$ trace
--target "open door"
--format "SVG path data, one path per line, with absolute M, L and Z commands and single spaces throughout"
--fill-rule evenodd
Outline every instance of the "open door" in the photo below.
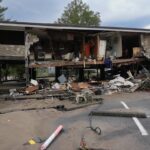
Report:
M 133 48 L 137 47 L 141 47 L 140 39 L 140 35 L 136 34 L 123 34 L 122 37 L 122 42 L 123 54 L 123 58 L 129 58 L 133 57 Z

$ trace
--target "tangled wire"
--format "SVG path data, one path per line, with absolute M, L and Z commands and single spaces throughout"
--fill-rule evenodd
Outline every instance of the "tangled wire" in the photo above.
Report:
M 93 127 L 92 122 L 92 116 L 93 118 L 92 111 L 89 115 L 89 127 L 87 128 L 89 128 L 94 132 L 99 135 L 101 135 L 101 131 L 100 127 Z

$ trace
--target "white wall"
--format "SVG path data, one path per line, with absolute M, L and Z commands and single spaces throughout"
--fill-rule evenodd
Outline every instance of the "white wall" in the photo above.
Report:
M 121 57 L 122 55 L 122 37 L 120 33 L 115 33 L 117 34 L 113 36 L 112 39 L 112 52 L 113 54 L 112 55 L 117 57 Z
M 141 35 L 141 45 L 143 46 L 144 50 L 146 50 L 150 55 L 150 35 Z

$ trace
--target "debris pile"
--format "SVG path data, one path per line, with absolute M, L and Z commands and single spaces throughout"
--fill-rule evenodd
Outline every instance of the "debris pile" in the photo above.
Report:
M 130 70 L 126 71 L 127 76 L 126 78 L 121 76 L 120 74 L 111 77 L 112 79 L 107 81 L 103 81 L 89 80 L 85 82 L 78 82 L 67 77 L 63 74 L 60 75 L 55 82 L 51 82 L 47 79 L 31 80 L 29 85 L 21 89 L 10 89 L 9 92 L 10 92 L 9 96 L 6 96 L 5 99 L 39 99 L 56 98 L 62 100 L 69 100 L 77 104 L 97 101 L 101 101 L 101 95 L 110 95 L 114 93 L 129 92 L 131 93 L 136 91 L 137 90 L 150 90 L 150 74 L 148 70 L 143 65 L 140 70 L 138 70 L 136 75 L 133 75 Z
M 148 78 L 144 80 L 141 85 L 139 89 L 142 90 L 150 91 L 150 78 Z

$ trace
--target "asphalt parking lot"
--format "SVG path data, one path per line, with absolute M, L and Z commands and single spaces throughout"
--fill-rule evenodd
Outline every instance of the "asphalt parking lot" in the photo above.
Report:
M 135 108 L 144 111 L 150 117 L 150 93 L 146 92 L 134 92 L 136 93 L 124 94 L 116 94 L 109 96 L 104 96 L 104 103 L 101 105 L 92 106 L 82 109 L 76 110 L 69 112 L 60 112 L 52 109 L 48 110 L 33 111 L 21 112 L 16 112 L 5 114 L 0 116 L 0 149 L 5 150 L 11 149 L 14 150 L 34 150 L 39 149 L 41 144 L 29 145 L 24 146 L 23 144 L 28 140 L 33 137 L 38 137 L 45 138 L 51 135 L 51 134 L 60 123 L 64 126 L 64 132 L 52 143 L 48 149 L 53 150 L 74 150 L 78 148 L 80 144 L 81 137 L 84 135 L 87 146 L 93 148 L 102 148 L 110 150 L 125 150 L 129 149 L 134 150 L 148 150 L 150 146 L 150 118 L 143 119 L 139 119 L 139 121 L 146 131 L 148 135 L 143 135 L 137 125 L 132 118 L 114 117 L 93 117 L 92 122 L 94 127 L 99 126 L 103 132 L 100 136 L 96 134 L 88 128 L 89 124 L 89 119 L 88 114 L 93 110 L 111 110 L 116 109 L 125 108 L 121 102 L 123 101 L 129 108 Z

